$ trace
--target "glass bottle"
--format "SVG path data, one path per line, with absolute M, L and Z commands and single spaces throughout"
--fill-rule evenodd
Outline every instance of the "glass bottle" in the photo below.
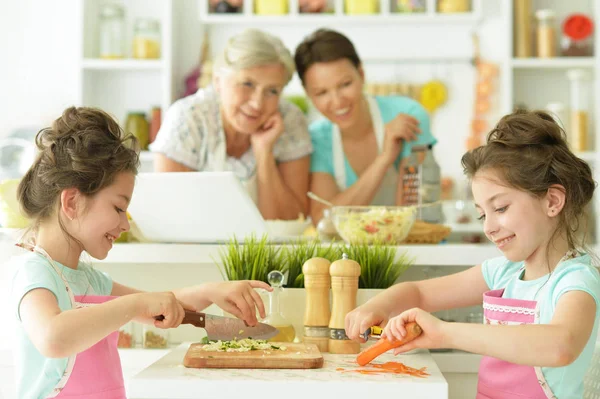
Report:
M 585 71 L 581 69 L 573 69 L 566 72 L 570 83 L 570 130 L 568 133 L 570 144 L 573 151 L 586 151 L 588 146 L 587 142 L 588 138 L 589 114 L 590 108 L 590 93 L 589 91 L 590 85 Z
M 102 6 L 100 11 L 99 34 L 99 57 L 103 59 L 119 59 L 125 57 L 124 43 L 125 31 L 124 8 L 117 4 L 109 3 Z
M 160 25 L 159 21 L 152 19 L 137 19 L 134 26 L 133 45 L 133 58 L 142 59 L 156 59 L 160 58 Z
M 267 277 L 269 284 L 273 287 L 273 291 L 269 293 L 269 314 L 262 322 L 277 328 L 280 332 L 276 335 L 268 340 L 272 342 L 293 342 L 296 334 L 293 325 L 282 314 L 280 308 L 280 294 L 283 289 L 282 287 L 284 276 L 280 271 L 274 270 L 269 273 Z
M 149 142 L 149 125 L 143 112 L 129 112 L 126 119 L 125 128 L 126 132 L 133 134 L 137 139 L 139 143 L 140 150 L 147 150 Z
M 316 227 L 319 238 L 325 241 L 330 241 L 341 240 L 341 237 L 339 235 L 332 219 L 331 209 L 327 208 L 323 210 L 323 215 L 321 219 L 318 223 Z
M 554 11 L 550 9 L 542 9 L 535 12 L 537 23 L 536 35 L 537 39 L 537 57 L 544 58 L 548 58 L 555 57 L 557 54 L 556 31 L 555 26 L 555 19 L 556 15 Z

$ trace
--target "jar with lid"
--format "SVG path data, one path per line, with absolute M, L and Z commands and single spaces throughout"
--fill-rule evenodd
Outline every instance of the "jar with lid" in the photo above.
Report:
M 144 325 L 143 330 L 143 348 L 148 349 L 163 349 L 168 347 L 169 333 L 169 329 L 160 329 L 152 325 Z
M 125 57 L 124 43 L 125 31 L 125 15 L 124 8 L 117 4 L 109 3 L 102 6 L 100 10 L 99 33 L 99 57 L 105 59 L 119 59 Z
M 149 125 L 143 112 L 129 112 L 126 119 L 125 128 L 126 132 L 133 134 L 137 138 L 141 150 L 147 150 L 149 142 Z
M 537 40 L 537 57 L 544 58 L 548 58 L 555 57 L 557 54 L 556 31 L 555 24 L 556 15 L 554 11 L 550 9 L 542 9 L 536 11 L 535 15 L 537 22 L 536 36 Z
M 562 56 L 593 56 L 593 51 L 592 37 L 593 29 L 593 23 L 592 19 L 585 15 L 581 14 L 573 14 L 566 18 L 562 26 L 563 36 L 561 42 L 561 52 Z
M 323 215 L 321 219 L 318 223 L 316 227 L 317 232 L 320 239 L 327 241 L 341 240 L 341 237 L 339 235 L 332 219 L 331 209 L 327 208 L 323 210 Z
M 134 330 L 134 322 L 129 322 L 123 326 L 119 329 L 118 348 L 134 348 L 136 344 Z
M 548 111 L 555 121 L 565 132 L 567 131 L 568 121 L 567 108 L 563 103 L 557 102 L 552 102 L 545 105 L 545 110 Z
M 133 45 L 133 57 L 139 59 L 156 59 L 160 58 L 160 45 L 161 41 L 160 36 L 160 22 L 154 19 L 137 19 L 134 26 Z
M 587 142 L 588 136 L 589 117 L 590 107 L 590 95 L 588 77 L 585 71 L 581 69 L 572 69 L 567 71 L 567 76 L 570 82 L 570 130 L 568 133 L 570 144 L 573 151 L 586 151 L 588 146 Z

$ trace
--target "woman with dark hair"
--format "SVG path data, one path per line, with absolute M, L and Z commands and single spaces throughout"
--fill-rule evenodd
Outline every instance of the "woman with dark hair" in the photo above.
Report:
M 410 98 L 398 96 L 370 97 L 363 92 L 365 77 L 360 59 L 351 41 L 341 33 L 326 29 L 319 29 L 304 39 L 295 52 L 296 68 L 308 96 L 318 111 L 326 118 L 312 123 L 309 128 L 314 149 L 311 160 L 311 191 L 336 205 L 402 205 L 402 184 L 398 184 L 403 175 L 399 172 L 401 160 L 409 155 L 413 144 L 436 144 L 436 139 L 431 135 L 429 116 L 422 106 Z M 311 201 L 311 214 L 315 223 L 321 218 L 323 207 L 319 202 Z

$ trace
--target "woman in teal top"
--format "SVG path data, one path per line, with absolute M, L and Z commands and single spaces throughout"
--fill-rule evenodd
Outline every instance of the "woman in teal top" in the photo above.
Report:
M 351 41 L 341 33 L 326 29 L 320 29 L 304 39 L 297 48 L 295 54 L 296 68 L 308 96 L 317 109 L 326 119 L 314 122 L 309 128 L 314 149 L 311 160 L 311 191 L 337 205 L 393 205 L 402 203 L 402 185 L 397 183 L 403 178 L 398 171 L 401 160 L 409 155 L 413 144 L 435 144 L 436 140 L 431 134 L 429 116 L 421 105 L 409 98 L 397 96 L 379 97 L 368 96 L 363 93 L 364 75 L 360 59 Z M 323 206 L 314 200 L 311 204 L 311 216 L 316 223 L 321 218 Z

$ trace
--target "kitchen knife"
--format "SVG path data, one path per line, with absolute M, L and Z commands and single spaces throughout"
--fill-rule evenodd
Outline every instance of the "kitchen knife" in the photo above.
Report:
M 225 317 L 185 310 L 185 315 L 181 324 L 189 324 L 206 329 L 208 340 L 228 340 L 249 338 L 265 340 L 271 338 L 279 333 L 278 329 L 268 324 L 260 323 L 253 327 L 247 326 L 243 320 L 235 318 Z M 164 316 L 158 316 L 154 318 L 159 321 L 164 319 Z

